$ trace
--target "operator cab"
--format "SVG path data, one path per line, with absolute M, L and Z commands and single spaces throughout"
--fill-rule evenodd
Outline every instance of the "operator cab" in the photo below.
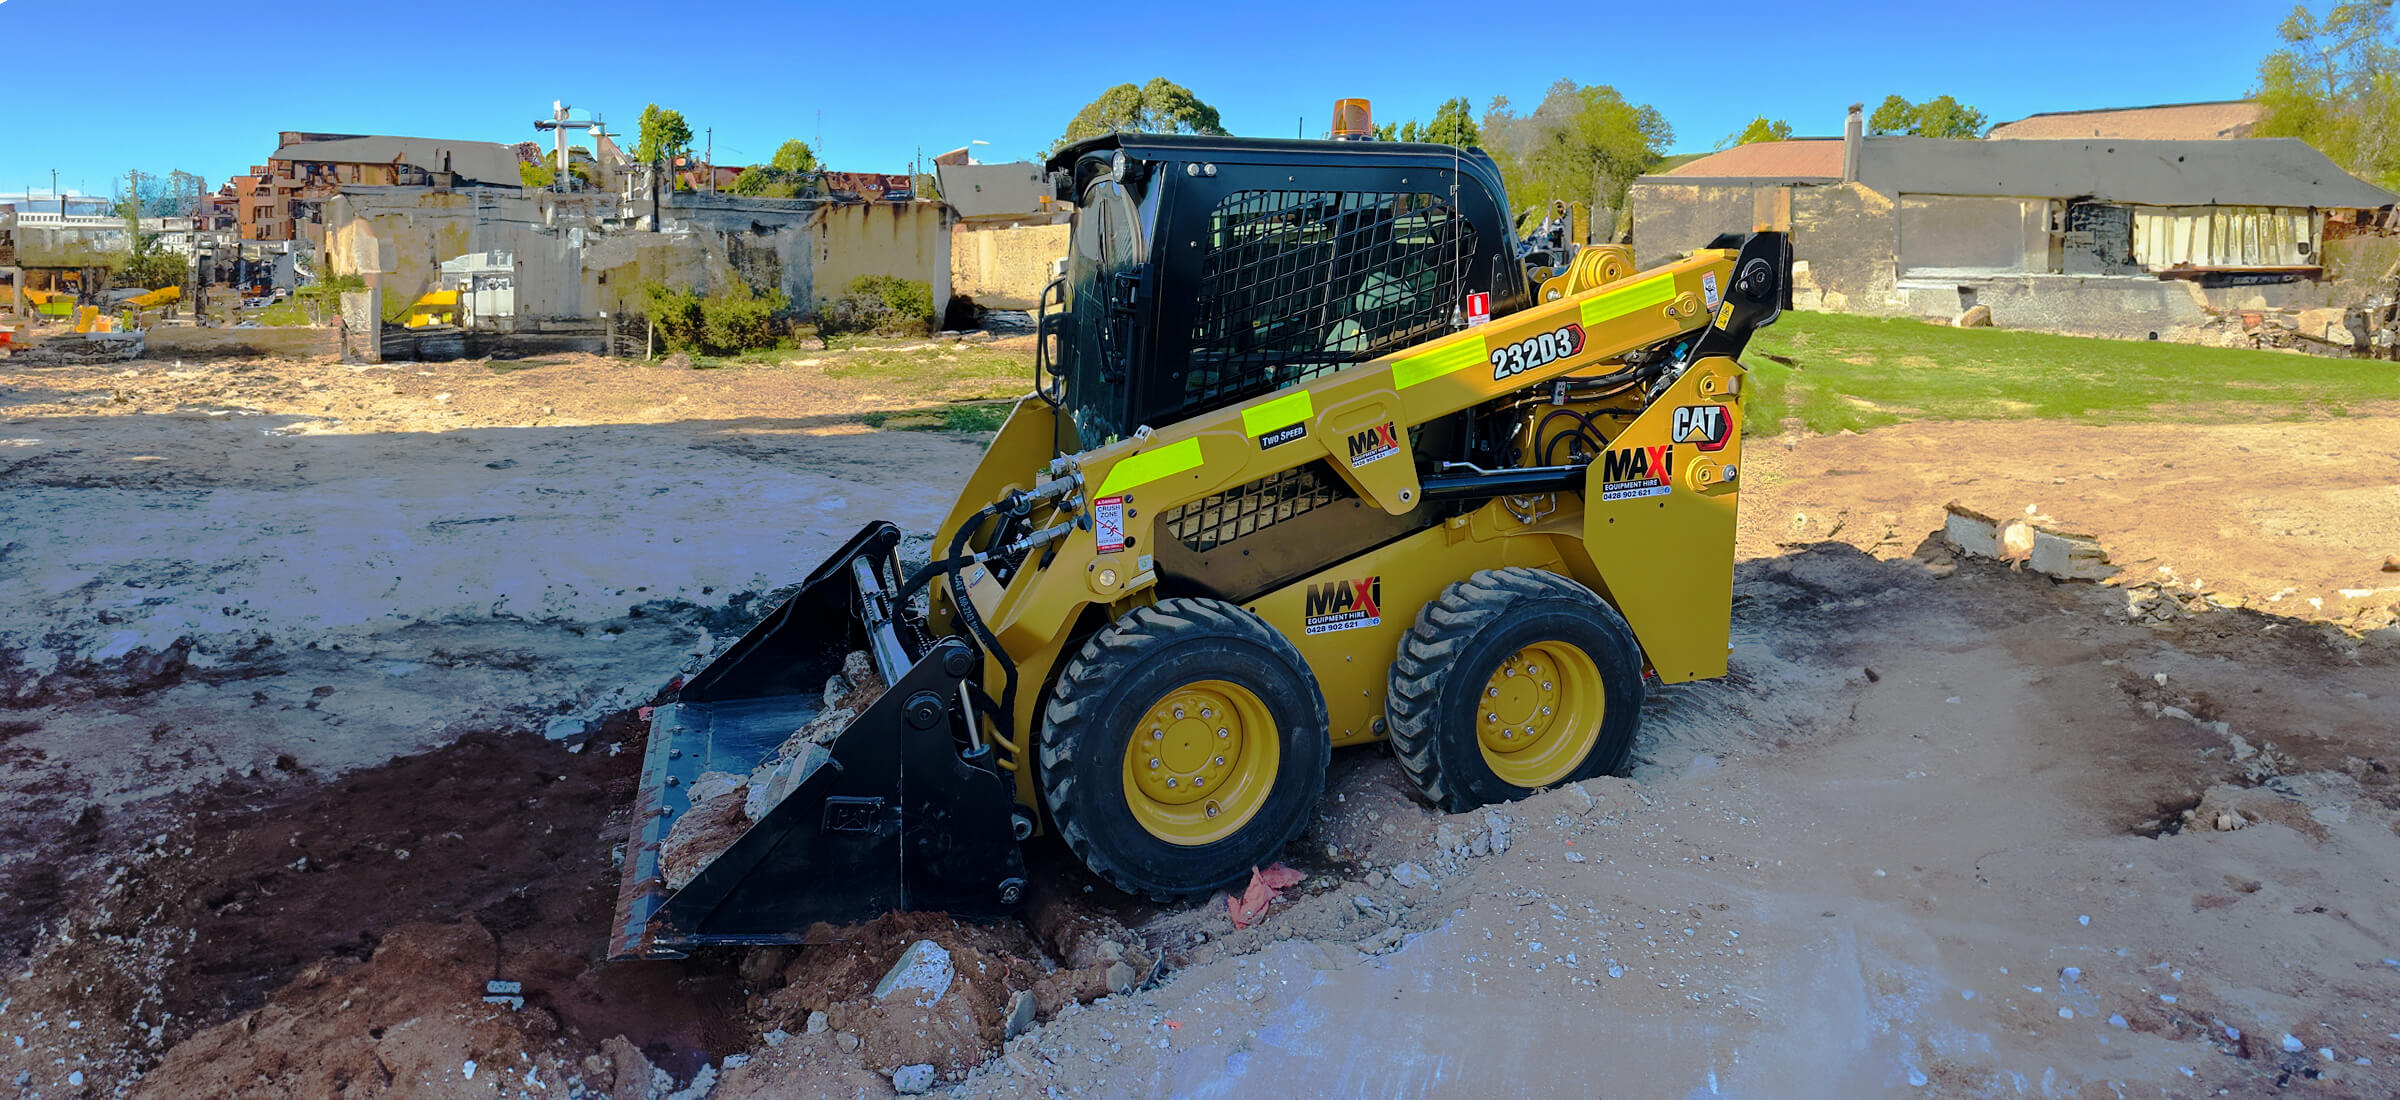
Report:
M 1062 407 L 1057 448 L 1070 453 L 1242 401 L 1463 328 L 1467 295 L 1487 292 L 1494 317 L 1528 306 L 1534 292 L 1522 267 L 1498 169 L 1483 151 L 1417 143 L 1256 139 L 1184 135 L 1112 134 L 1067 145 L 1047 162 L 1060 198 L 1079 207 L 1064 277 L 1045 293 L 1040 356 L 1057 381 L 1040 380 Z

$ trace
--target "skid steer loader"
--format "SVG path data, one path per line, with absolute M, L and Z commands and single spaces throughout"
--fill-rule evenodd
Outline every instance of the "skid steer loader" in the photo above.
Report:
M 1436 145 L 1119 134 L 1068 145 L 1049 162 L 1060 198 L 1074 202 L 1070 257 L 1042 301 L 1034 391 L 1018 403 L 938 531 L 925 566 L 904 569 L 896 527 L 873 522 L 654 714 L 611 945 L 614 958 L 673 956 L 702 945 L 796 943 L 898 907 L 997 917 L 1018 904 L 1026 876 L 1018 842 L 1050 830 L 1096 875 L 1133 893 L 1174 899 L 1232 886 L 1275 857 L 1309 820 L 1333 748 L 1388 739 L 1406 775 L 1430 802 L 1452 812 L 1624 767 L 1639 723 L 1648 675 L 1671 684 L 1725 673 L 1747 338 L 1787 305 L 1790 255 L 1781 233 L 1726 236 L 1678 261 L 1636 273 L 1623 247 L 1586 246 L 1542 285 L 1528 278 L 1496 166 L 1484 153 Z M 779 750 L 793 759 L 734 841 L 680 886 L 669 886 L 659 855 L 704 774 L 743 774 Z M 797 739 L 856 650 L 869 654 L 885 691 L 833 735 Z

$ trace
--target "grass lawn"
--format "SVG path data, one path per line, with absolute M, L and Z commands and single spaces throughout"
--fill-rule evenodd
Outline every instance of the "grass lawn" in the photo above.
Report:
M 2400 400 L 2400 372 L 2389 362 L 2346 360 L 2262 351 L 2070 337 L 1992 329 L 1958 329 L 1915 321 L 1820 313 L 1790 313 L 1757 334 L 1743 358 L 1754 388 L 1747 400 L 1750 436 L 1773 435 L 1792 421 L 1813 432 L 1857 431 L 1912 420 L 2043 419 L 2106 423 L 2149 421 L 2213 422 L 2341 416 L 2363 403 Z

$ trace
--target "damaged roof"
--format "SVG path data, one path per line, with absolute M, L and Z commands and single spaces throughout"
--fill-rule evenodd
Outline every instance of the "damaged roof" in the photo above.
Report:
M 517 152 L 511 145 L 490 142 L 446 140 L 390 136 L 370 136 L 289 144 L 275 151 L 274 160 L 305 163 L 409 164 L 430 172 L 443 171 L 447 156 L 448 170 L 467 180 L 499 186 L 521 186 Z
M 2400 203 L 2400 196 L 2353 177 L 2305 141 L 2288 138 L 2170 141 L 2112 140 L 1962 140 L 1888 137 L 1866 139 L 1861 153 L 1860 180 L 1883 194 L 2091 198 L 2102 201 L 2161 206 L 2238 205 L 2329 208 L 2372 208 Z

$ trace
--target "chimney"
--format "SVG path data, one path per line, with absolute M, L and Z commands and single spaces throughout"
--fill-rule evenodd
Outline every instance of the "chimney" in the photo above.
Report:
M 1848 109 L 1844 132 L 1843 163 L 1843 182 L 1854 183 L 1859 180 L 1860 160 L 1863 144 L 1863 103 L 1853 103 Z

